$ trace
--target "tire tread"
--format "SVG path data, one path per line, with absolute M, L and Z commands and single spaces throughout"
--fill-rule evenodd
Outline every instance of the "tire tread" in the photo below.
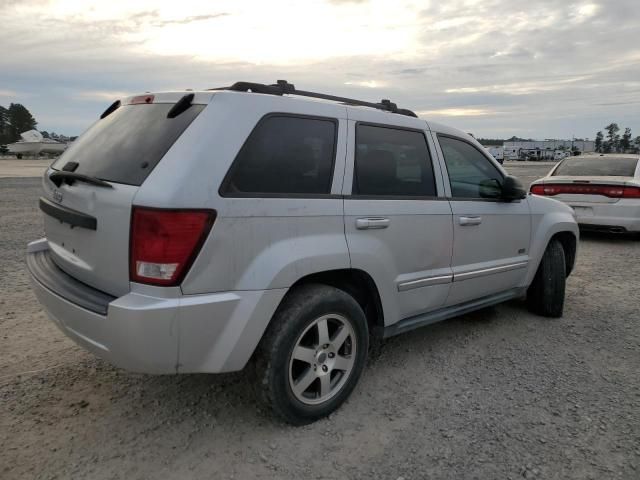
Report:
M 361 315 L 360 321 L 364 323 L 365 337 L 365 356 L 368 343 L 368 333 L 365 316 L 357 302 L 348 294 L 342 290 L 322 284 L 306 284 L 298 287 L 287 296 L 277 310 L 254 355 L 255 383 L 257 396 L 272 409 L 275 414 L 287 422 L 294 425 L 302 425 L 310 423 L 328 414 L 318 409 L 315 413 L 302 415 L 291 406 L 278 388 L 278 384 L 274 380 L 282 367 L 282 340 L 288 336 L 295 334 L 292 330 L 295 326 L 296 320 L 305 314 L 305 310 L 310 305 L 321 305 L 327 303 L 344 303 Z M 328 402 L 331 406 L 330 410 L 337 408 L 346 398 L 354 387 L 364 367 L 364 362 L 360 362 L 351 373 L 352 377 L 344 388 L 345 396 L 342 392 Z
M 565 293 L 566 277 L 566 267 L 564 250 L 560 241 L 556 239 L 552 239 L 549 243 L 546 249 L 533 281 L 527 292 L 527 303 L 530 310 L 535 313 L 542 316 L 554 318 L 561 317 L 563 313 Z

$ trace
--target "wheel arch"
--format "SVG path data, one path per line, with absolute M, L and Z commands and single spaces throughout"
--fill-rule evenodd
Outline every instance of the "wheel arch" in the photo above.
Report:
M 558 240 L 561 244 L 565 253 L 565 265 L 567 277 L 573 270 L 577 256 L 578 242 L 579 239 L 577 231 L 577 225 L 566 224 L 564 229 L 558 224 L 553 230 L 549 231 L 533 245 L 530 254 L 530 258 L 532 259 L 532 263 L 523 286 L 528 287 L 533 280 L 541 262 L 548 245 L 553 240 Z
M 558 240 L 562 245 L 565 255 L 565 259 L 566 277 L 570 275 L 574 268 L 577 250 L 577 237 L 571 232 L 567 231 L 563 231 L 554 234 L 549 241 Z
M 358 269 L 337 269 L 313 273 L 299 278 L 290 288 L 283 301 L 290 295 L 295 293 L 298 286 L 309 284 L 324 284 L 341 290 L 352 296 L 356 300 L 363 310 L 367 319 L 371 336 L 374 338 L 381 338 L 384 330 L 384 315 L 380 296 L 377 285 L 371 276 L 365 271 Z

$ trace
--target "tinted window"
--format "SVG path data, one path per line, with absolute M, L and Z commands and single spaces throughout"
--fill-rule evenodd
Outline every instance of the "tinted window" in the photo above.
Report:
M 436 192 L 433 169 L 424 134 L 420 132 L 365 125 L 358 125 L 356 132 L 356 145 L 353 193 L 363 195 L 424 196 L 435 196 Z
M 501 191 L 500 187 L 503 177 L 496 167 L 480 151 L 470 144 L 461 140 L 442 136 L 438 136 L 447 169 L 453 197 L 472 198 L 496 198 L 500 196 Z
M 556 176 L 628 176 L 632 177 L 634 175 L 638 160 L 633 158 L 592 157 L 594 158 L 574 158 L 564 159 L 552 175 Z
M 240 193 L 247 194 L 322 194 L 330 193 L 335 150 L 337 121 L 287 116 L 269 116 L 261 121 L 250 135 L 234 162 L 229 174 L 221 189 L 226 194 Z
M 174 104 L 140 104 L 122 106 L 106 117 L 98 121 L 76 140 L 51 167 L 59 170 L 68 162 L 75 162 L 79 164 L 75 172 L 113 182 L 140 186 L 156 165 L 184 131 L 202 110 L 205 105 L 193 105 L 175 118 L 167 118 L 167 114 Z

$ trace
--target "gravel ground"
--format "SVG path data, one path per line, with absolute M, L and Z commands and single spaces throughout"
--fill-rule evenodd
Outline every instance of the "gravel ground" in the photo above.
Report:
M 77 347 L 47 321 L 30 290 L 23 260 L 25 243 L 42 235 L 42 223 L 36 204 L 40 187 L 36 178 L 5 178 L 0 180 L 0 472 L 2 480 L 35 478 L 148 479 L 165 478 L 403 479 L 640 478 L 640 411 L 639 240 L 606 236 L 585 236 L 581 242 L 577 267 L 569 280 L 564 318 L 556 320 L 535 317 L 515 301 L 396 337 L 386 343 L 380 356 L 371 362 L 350 400 L 332 417 L 298 429 L 276 421 L 254 401 L 246 374 L 161 376 L 131 374 L 114 368 Z M 548 165 L 514 164 L 506 167 L 527 182 L 547 172 Z
M 4 158 L 0 158 L 0 178 L 25 177 L 37 177 L 41 176 L 46 168 L 52 161 L 48 159 L 26 160 L 18 160 L 14 158 L 6 157 Z

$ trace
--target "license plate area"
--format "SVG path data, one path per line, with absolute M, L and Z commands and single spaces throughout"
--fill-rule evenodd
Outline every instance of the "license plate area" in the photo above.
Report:
M 593 217 L 593 208 L 591 207 L 579 206 L 574 206 L 573 208 L 576 213 L 577 217 Z

